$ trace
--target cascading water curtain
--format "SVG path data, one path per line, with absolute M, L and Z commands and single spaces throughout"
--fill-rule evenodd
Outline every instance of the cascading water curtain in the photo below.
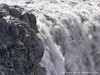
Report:
M 58 0 L 53 1 L 51 0 L 47 1 L 47 0 L 40 1 L 42 0 L 38 0 L 36 3 L 32 4 L 25 4 L 24 8 L 28 10 L 26 11 L 32 11 L 36 16 L 37 20 L 37 24 L 39 32 L 37 35 L 41 38 L 41 39 L 44 44 L 45 50 L 44 55 L 41 61 L 41 66 L 45 67 L 47 71 L 47 75 L 100 75 L 100 4 L 99 0 Z M 9 4 L 11 2 L 17 2 L 17 0 L 9 0 Z M 19 3 L 23 4 L 25 0 L 20 0 Z M 32 0 L 32 1 L 36 1 L 37 0 Z M 31 0 L 30 2 L 31 3 Z

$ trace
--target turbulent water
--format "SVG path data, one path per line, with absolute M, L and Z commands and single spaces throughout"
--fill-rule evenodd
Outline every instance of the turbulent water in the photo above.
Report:
M 37 34 L 41 39 L 43 41 L 45 48 L 45 52 L 40 64 L 42 65 L 40 66 L 46 67 L 47 73 L 47 75 L 99 75 L 100 69 L 100 6 L 99 8 L 100 4 L 99 1 L 95 0 L 96 1 L 90 0 L 88 0 L 83 2 L 82 0 L 78 0 L 72 1 L 73 0 L 67 1 L 60 1 L 62 0 L 56 1 L 51 0 L 49 1 L 43 1 L 39 0 L 36 2 L 33 1 L 33 3 L 24 5 L 24 6 L 27 10 L 31 11 L 36 15 L 37 19 L 37 23 L 38 29 L 40 33 Z M 11 3 L 14 0 L 10 0 Z M 25 0 L 21 0 L 18 2 L 23 1 Z M 0 0 L 2 1 L 4 0 Z

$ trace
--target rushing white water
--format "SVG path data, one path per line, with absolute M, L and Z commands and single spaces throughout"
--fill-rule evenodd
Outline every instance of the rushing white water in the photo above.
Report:
M 47 6 L 43 8 L 42 12 L 40 11 L 38 11 L 37 18 L 37 24 L 40 31 L 40 34 L 45 46 L 45 53 L 42 62 L 42 66 L 45 66 L 47 70 L 47 75 L 89 75 L 90 72 L 90 75 L 96 75 L 99 73 L 100 69 L 100 57 L 99 59 L 100 53 L 100 46 L 99 48 L 100 42 L 99 43 L 100 37 L 100 33 L 99 35 L 100 27 L 100 15 L 99 7 L 95 5 L 89 5 L 84 3 L 74 7 L 69 5 L 63 5 L 65 6 L 58 4 L 60 5 L 53 4 L 47 5 Z M 72 72 L 72 73 L 68 73 L 68 72 Z M 73 73 L 75 72 L 77 72 L 78 73 Z M 69 6 L 71 7 L 68 7 Z M 83 73 L 84 72 L 86 73 Z M 96 72 L 98 73 L 95 73 Z
M 100 6 L 99 0 L 88 0 L 84 1 L 80 0 L 61 0 L 52 1 L 54 0 L 47 1 L 47 0 L 40 1 L 42 0 L 38 0 L 36 3 L 32 4 L 28 4 L 24 7 L 28 10 L 30 10 L 36 15 L 37 19 L 37 22 L 38 30 L 41 32 L 37 34 L 41 39 L 43 41 L 45 48 L 45 52 L 41 62 L 42 67 L 46 67 L 47 73 L 47 75 L 99 75 L 100 69 Z M 23 1 L 25 0 L 20 0 Z M 32 0 L 34 1 L 36 0 Z M 69 72 L 71 73 L 68 73 Z M 78 73 L 75 73 L 76 72 Z M 84 72 L 86 73 L 83 73 Z

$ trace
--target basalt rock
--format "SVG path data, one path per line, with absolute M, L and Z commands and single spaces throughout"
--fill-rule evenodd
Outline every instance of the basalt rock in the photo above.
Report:
M 21 13 L 25 10 L 22 8 L 21 8 L 14 6 L 9 6 L 5 4 L 1 4 L 3 5 L 0 5 L 0 75 L 46 75 L 46 71 L 45 68 L 41 67 L 39 63 L 40 62 L 42 57 L 44 53 L 44 47 L 42 42 L 38 37 L 36 34 L 37 34 L 38 30 L 36 24 L 36 18 L 31 12 L 27 12 L 23 14 Z

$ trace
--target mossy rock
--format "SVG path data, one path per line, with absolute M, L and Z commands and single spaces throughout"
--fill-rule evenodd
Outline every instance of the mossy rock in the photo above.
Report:
M 4 9 L 2 8 L 0 8 L 0 12 L 4 11 Z
M 17 45 L 20 46 L 24 46 L 24 44 L 21 40 L 17 40 Z
M 0 18 L 3 18 L 4 14 L 4 9 L 0 8 Z
M 17 19 L 16 18 L 15 23 L 18 24 L 16 25 L 21 24 L 21 20 Z

